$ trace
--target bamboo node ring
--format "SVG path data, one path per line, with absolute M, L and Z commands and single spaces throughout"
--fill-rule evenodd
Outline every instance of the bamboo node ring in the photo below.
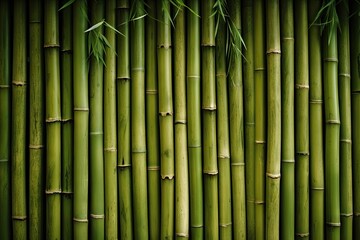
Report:
M 181 237 L 187 238 L 190 236 L 188 234 L 184 233 L 176 233 L 176 236 Z
M 282 160 L 281 161 L 281 162 L 286 163 L 295 163 L 295 160 L 293 159 L 284 159 Z
M 255 143 L 260 144 L 265 144 L 267 142 L 263 140 L 255 140 Z
M 131 164 L 118 164 L 117 167 L 120 168 L 127 168 L 131 167 Z
M 340 227 L 341 225 L 341 223 L 339 222 L 326 222 L 327 225 L 333 227 Z
M 188 122 L 185 120 L 175 120 L 175 124 L 185 124 Z
M 304 238 L 309 236 L 309 233 L 296 233 L 296 237 L 297 236 L 301 238 Z
M 266 176 L 272 179 L 280 179 L 281 178 L 281 174 L 279 173 L 280 174 L 266 173 Z
M 44 48 L 58 48 L 61 46 L 58 44 L 44 44 Z
M 12 84 L 15 86 L 23 86 L 27 85 L 26 82 L 16 81 L 12 81 Z
M 89 110 L 89 108 L 83 107 L 85 108 L 80 107 L 76 107 L 75 109 L 74 107 L 74 111 L 83 111 L 88 112 Z
M 160 170 L 160 166 L 150 166 L 146 168 L 148 169 L 146 170 L 151 171 L 159 171 Z
M 159 115 L 162 117 L 171 116 L 174 114 L 171 112 L 159 112 Z
M 9 88 L 11 86 L 7 84 L 4 85 L 0 85 L 0 88 Z
M 27 218 L 27 216 L 12 216 L 13 221 L 14 220 L 25 221 Z
M 268 54 L 281 54 L 281 50 L 279 49 L 270 49 L 265 53 Z
M 347 217 L 351 217 L 354 215 L 351 213 L 340 213 L 340 216 Z
M 46 190 L 45 193 L 47 195 L 60 194 L 63 192 L 60 190 Z
M 326 120 L 326 123 L 331 124 L 335 124 L 339 125 L 340 123 L 340 121 L 335 119 L 333 120 L 329 119 L 331 120 Z
M 305 84 L 296 84 L 295 87 L 297 89 L 309 89 L 309 85 Z
M 231 166 L 245 166 L 245 163 L 243 162 L 239 163 L 231 163 Z
M 324 58 L 324 61 L 327 62 L 338 62 L 338 59 L 336 58 Z
M 31 145 L 30 143 L 29 148 L 30 149 L 43 149 L 44 147 L 44 145 Z
M 146 94 L 151 95 L 157 95 L 158 91 L 159 90 L 153 89 L 148 89 L 147 91 L 146 89 Z
M 90 218 L 95 219 L 104 219 L 105 217 L 105 215 L 103 214 L 100 215 L 96 214 L 90 214 Z
M 48 118 L 47 120 L 46 118 L 46 123 L 51 123 L 62 122 L 61 118 Z
M 345 77 L 345 79 L 350 79 L 351 77 L 351 75 L 347 73 L 339 73 L 338 75 L 342 77 Z
M 340 139 L 340 143 L 341 142 L 352 144 L 352 140 L 350 139 Z
M 109 148 L 104 148 L 104 151 L 107 152 L 117 152 L 117 148 L 115 147 L 111 147 Z
M 216 170 L 203 170 L 203 173 L 207 175 L 211 175 L 214 176 L 218 175 L 218 171 Z
M 360 217 L 360 212 L 355 212 L 354 215 L 356 217 Z
M 230 227 L 232 224 L 232 222 L 229 223 L 219 224 L 220 227 L 225 228 Z
M 202 228 L 204 226 L 202 225 L 191 225 L 191 228 Z
M 0 162 L 8 162 L 10 160 L 8 159 L 0 159 Z
M 88 221 L 88 219 L 87 219 L 73 218 L 73 221 L 76 222 L 83 223 L 87 223 Z
M 231 157 L 227 154 L 228 155 L 220 154 L 219 154 L 218 157 L 220 159 L 228 159 Z
M 174 174 L 167 174 L 165 175 L 161 175 L 162 180 L 167 180 L 165 179 L 172 180 L 174 179 Z

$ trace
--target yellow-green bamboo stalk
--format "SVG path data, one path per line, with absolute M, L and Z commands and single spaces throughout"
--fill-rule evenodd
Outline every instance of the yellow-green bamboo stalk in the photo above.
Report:
M 149 239 L 148 225 L 147 173 L 146 154 L 146 132 L 145 128 L 146 124 L 145 119 L 145 35 L 144 4 L 142 0 L 138 1 L 133 1 L 134 18 L 131 24 L 131 78 L 131 108 L 137 111 L 131 111 L 131 138 L 132 160 L 132 186 L 134 221 L 134 239 Z
M 265 170 L 266 148 L 266 86 L 265 41 L 264 4 L 262 0 L 256 0 L 254 3 L 254 74 L 255 96 L 255 175 L 255 227 L 256 231 L 255 236 L 256 239 L 265 239 Z
M 322 77 L 321 42 L 320 26 L 313 23 L 321 6 L 321 1 L 319 0 L 309 1 L 308 14 L 309 23 L 312 24 L 309 29 L 309 66 L 310 104 L 309 108 L 310 114 L 310 184 L 311 191 L 310 208 L 310 236 L 314 239 L 324 240 L 324 207 L 324 166 L 323 143 L 323 108 Z
M 13 48 L 12 57 L 12 110 L 11 147 L 11 164 L 12 168 L 11 173 L 12 183 L 11 181 L 12 197 L 12 215 L 13 239 L 26 239 L 28 235 L 27 222 L 28 224 L 27 216 L 26 173 L 26 150 L 27 128 L 26 120 L 27 118 L 27 72 L 26 53 L 27 46 L 26 23 L 26 1 L 19 1 L 14 1 L 13 8 L 13 35 L 12 44 Z
M 72 66 L 72 8 L 68 7 L 60 11 L 61 23 L 61 75 L 61 99 L 62 107 L 61 111 L 62 119 L 62 127 L 61 131 L 62 135 L 61 144 L 62 172 L 62 179 L 61 220 L 61 229 L 62 233 L 61 235 L 63 240 L 71 239 L 73 236 L 73 224 L 70 224 L 73 218 L 73 139 L 73 86 L 72 77 L 73 77 Z M 68 0 L 64 0 L 62 3 L 66 2 Z
M 340 128 L 340 197 L 341 204 L 340 208 L 341 222 L 341 234 L 340 239 L 353 239 L 353 203 L 352 168 L 352 157 L 351 144 L 352 140 L 351 125 L 351 93 L 350 70 L 350 50 L 349 27 L 349 14 L 348 1 L 341 1 L 338 6 L 339 20 L 340 27 L 339 34 L 338 50 L 339 56 L 339 63 L 338 68 L 339 80 L 340 119 L 341 123 Z
M 309 239 L 309 81 L 308 48 L 308 28 L 307 5 L 307 0 L 300 0 L 295 2 L 295 67 L 295 128 L 296 174 L 296 205 L 296 221 L 295 233 L 297 239 Z
M 280 227 L 281 231 L 280 235 L 282 239 L 295 239 L 295 233 L 295 174 L 294 123 L 294 37 L 293 0 L 281 0 L 281 39 L 282 65 L 281 69 L 282 73 L 282 85 L 281 89 L 282 105 L 282 127 L 281 134 L 282 138 L 281 155 L 281 197 L 280 201 L 281 205 L 280 218 Z
M 43 39 L 42 6 L 42 1 L 32 1 L 29 6 L 29 62 L 29 70 L 30 96 L 29 100 L 30 104 L 29 113 L 30 114 L 29 121 L 29 189 L 31 189 L 29 192 L 29 223 L 31 227 L 29 230 L 29 239 L 40 239 L 44 238 L 44 234 L 45 226 L 43 206 L 44 204 L 44 173 L 45 168 L 44 147 L 44 99 L 43 62 L 43 54 L 42 47 Z
M 200 88 L 201 84 L 200 73 L 200 18 L 197 16 L 199 12 L 199 3 L 195 0 L 190 0 L 188 3 L 189 8 L 193 10 L 194 13 L 187 11 L 187 70 L 187 105 L 188 127 L 188 143 L 189 165 L 190 195 L 190 215 L 191 239 L 203 239 L 203 220 L 203 191 L 202 168 L 202 157 L 201 134 L 201 123 Z
M 133 216 L 131 190 L 132 192 L 131 173 L 131 163 L 130 132 L 131 128 L 130 123 L 130 61 L 130 54 L 129 41 L 130 37 L 129 28 L 129 2 L 126 0 L 117 0 L 117 9 L 118 13 L 117 20 L 117 28 L 123 35 L 117 35 L 117 69 L 116 73 L 117 85 L 117 136 L 118 156 L 117 160 L 118 172 L 118 209 L 119 213 L 118 217 L 119 225 L 119 239 L 132 239 L 133 235 Z
M 85 0 L 76 0 L 73 5 L 73 72 L 74 108 L 74 212 L 73 216 L 74 228 L 74 239 L 88 239 L 88 164 L 89 154 L 88 150 L 89 114 L 88 85 L 87 50 L 87 44 L 85 32 L 87 28 L 87 21 L 86 19 L 87 9 Z
M 11 13 L 10 8 L 10 1 L 0 1 L 0 32 L 2 33 L 0 36 L 0 114 L 0 180 L 0 225 L 0 239 L 8 240 L 11 239 L 11 196 L 10 163 L 10 124 L 11 118 L 10 71 L 10 20 Z
M 189 221 L 190 217 L 189 198 L 189 184 L 188 161 L 187 138 L 186 88 L 186 30 L 185 19 L 186 21 L 185 9 L 182 8 L 178 13 L 174 21 L 175 28 L 174 35 L 174 82 L 174 107 L 175 137 L 175 174 L 176 178 L 175 185 L 175 235 L 176 239 L 189 239 L 190 229 Z
M 255 198 L 254 194 L 255 192 L 254 175 L 255 171 L 254 166 L 255 129 L 255 112 L 254 105 L 255 101 L 254 92 L 254 51 L 253 44 L 254 40 L 253 35 L 254 35 L 253 16 L 253 0 L 248 0 L 243 3 L 242 13 L 243 33 L 243 37 L 246 48 L 244 55 L 245 60 L 243 61 L 244 73 L 244 99 L 245 139 L 245 143 L 246 183 L 246 189 L 247 203 L 246 207 L 247 215 L 247 239 L 255 239 Z

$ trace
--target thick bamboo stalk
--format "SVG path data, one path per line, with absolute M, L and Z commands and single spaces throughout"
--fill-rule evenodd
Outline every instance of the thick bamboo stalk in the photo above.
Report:
M 11 79 L 10 72 L 11 61 L 10 54 L 10 15 L 10 1 L 0 1 L 0 32 L 2 33 L 0 36 L 0 114 L 0 180 L 0 225 L 0 239 L 8 240 L 11 239 L 11 194 L 10 165 L 10 132 L 11 112 L 10 77 Z
M 133 1 L 132 4 L 135 4 L 136 12 L 133 22 L 131 22 L 131 44 L 131 75 L 132 79 L 131 84 L 131 108 L 137 111 L 131 111 L 131 138 L 132 160 L 132 186 L 134 218 L 134 239 L 149 239 L 148 226 L 148 219 L 147 178 L 146 147 L 145 96 L 145 29 L 144 27 L 145 19 L 143 18 L 144 4 L 142 0 L 140 1 Z
M 272 0 L 267 2 L 266 8 L 267 30 L 267 66 L 268 72 L 267 76 L 268 80 L 268 108 L 269 112 L 268 116 L 267 159 L 266 184 L 266 239 L 279 239 L 280 233 L 280 202 L 281 150 L 281 55 L 280 44 L 281 40 L 280 35 L 280 8 L 278 0 Z
M 26 150 L 27 128 L 26 118 L 27 114 L 27 63 L 26 65 L 27 49 L 26 22 L 26 1 L 15 1 L 13 7 L 13 37 L 12 44 L 13 48 L 12 57 L 12 112 L 11 145 L 11 169 L 12 208 L 12 217 L 13 239 L 27 239 L 28 234 L 27 223 L 27 202 L 26 179 Z
M 199 3 L 195 0 L 190 0 L 188 3 L 189 8 L 195 12 L 193 13 L 188 10 L 187 15 L 187 68 L 187 104 L 188 126 L 188 143 L 189 165 L 190 195 L 190 222 L 191 232 L 190 234 L 192 239 L 203 239 L 203 227 L 204 222 L 203 215 L 203 191 L 202 168 L 202 156 L 201 133 L 201 107 L 200 88 L 201 84 L 200 73 L 200 18 L 196 15 L 194 13 L 199 14 Z
M 106 48 L 105 53 L 104 85 L 104 146 L 105 196 L 105 237 L 108 239 L 118 239 L 118 196 L 117 189 L 118 191 L 117 180 L 117 145 L 116 126 L 117 122 L 116 117 L 116 54 L 115 56 L 116 40 L 115 31 L 108 27 L 105 30 L 105 36 L 110 46 Z M 112 26 L 115 26 L 116 20 L 116 0 L 112 0 L 110 1 L 106 1 L 105 15 L 107 23 Z
M 87 56 L 87 44 L 85 32 L 87 28 L 87 23 L 86 16 L 87 12 L 86 3 L 84 0 L 79 0 L 74 2 L 73 9 L 73 72 L 74 108 L 74 212 L 73 216 L 74 228 L 74 239 L 88 239 L 88 164 L 89 154 L 88 150 L 89 114 L 88 85 Z
M 127 0 L 117 0 L 117 7 L 118 11 L 117 22 L 117 28 L 124 36 L 117 34 L 117 52 L 122 54 L 117 54 L 117 69 L 116 73 L 117 85 L 117 136 L 118 156 L 117 161 L 118 171 L 118 193 L 119 197 L 118 208 L 119 214 L 118 218 L 119 224 L 119 239 L 132 239 L 133 235 L 132 197 L 131 192 L 132 188 L 131 177 L 131 166 L 130 129 L 131 131 L 130 122 L 130 58 L 129 60 L 130 54 L 129 41 L 130 37 L 129 28 L 129 4 Z
M 308 48 L 308 28 L 307 5 L 307 1 L 303 0 L 295 1 L 295 66 L 295 131 L 296 173 L 296 183 L 295 187 L 296 191 L 296 220 L 295 233 L 297 239 L 309 239 L 309 81 Z
M 256 228 L 255 239 L 265 239 L 265 176 L 266 142 L 266 86 L 265 41 L 264 4 L 262 0 L 256 0 L 254 3 L 254 70 L 255 100 L 255 179 L 255 224 Z
M 280 201 L 282 207 L 280 213 L 280 227 L 281 231 L 280 235 L 282 239 L 295 239 L 295 233 L 295 168 L 294 115 L 294 37 L 293 0 L 281 0 L 281 43 L 282 58 L 281 59 L 282 65 L 281 69 L 282 79 L 281 91 L 282 103 L 281 107 L 282 111 L 281 152 L 281 197 Z
M 104 58 L 101 51 L 98 56 L 91 55 L 90 61 L 89 80 L 89 129 L 89 147 L 90 151 L 89 166 L 89 188 L 91 189 L 89 199 L 90 235 L 91 239 L 103 239 L 105 235 L 104 230 L 105 215 L 104 214 L 104 143 L 103 120 L 103 73 L 104 71 L 103 64 L 99 58 Z M 90 1 L 90 13 L 91 17 L 90 21 L 93 26 L 104 19 L 104 1 L 92 0 L 94 1 Z M 95 35 L 104 33 L 101 26 L 99 28 L 92 30 L 92 32 L 88 33 L 94 42 L 100 41 L 100 39 L 96 39 L 97 35 Z
M 310 104 L 309 108 L 310 114 L 310 184 L 311 191 L 310 208 L 310 234 L 313 239 L 324 239 L 324 204 L 324 165 L 323 142 L 323 110 L 322 75 L 321 44 L 320 25 L 312 24 L 309 29 L 309 81 L 310 87 L 309 98 Z M 308 14 L 309 24 L 313 23 L 321 5 L 321 0 L 309 1 Z
M 205 239 L 219 239 L 219 231 L 218 200 L 218 175 L 217 152 L 216 129 L 216 94 L 215 63 L 215 18 L 212 14 L 212 10 L 214 3 L 214 1 L 203 0 L 205 1 L 201 1 L 202 7 L 202 37 L 201 41 L 202 55 L 202 75 L 203 79 L 202 84 L 202 106 L 203 128 L 203 153 L 204 193 L 204 197 Z
M 342 1 L 338 6 L 339 22 L 340 26 L 338 47 L 339 59 L 338 71 L 339 79 L 339 93 L 340 123 L 341 121 L 340 130 L 340 202 L 341 228 L 340 230 L 341 234 L 340 239 L 353 239 L 353 206 L 352 171 L 352 157 L 351 144 L 352 140 L 351 125 L 351 93 L 350 70 L 350 50 L 349 27 L 349 14 L 348 1 Z
M 62 175 L 61 180 L 62 180 L 61 219 L 62 240 L 71 239 L 73 236 L 73 224 L 70 224 L 73 218 L 73 84 L 72 79 L 73 75 L 72 68 L 72 11 L 72 7 L 68 7 L 60 11 L 61 23 L 61 75 L 61 99 L 62 107 L 61 111 L 62 115 L 62 130 L 61 128 L 62 138 L 61 149 L 62 167 L 61 171 Z M 67 0 L 64 0 L 63 3 Z
M 31 227 L 29 230 L 29 239 L 40 239 L 44 238 L 45 223 L 43 207 L 44 203 L 44 172 L 45 168 L 44 147 L 44 121 L 45 117 L 44 100 L 43 62 L 43 53 L 42 48 L 43 38 L 42 7 L 42 1 L 32 1 L 29 6 L 29 68 L 30 96 L 29 100 L 30 104 L 29 113 L 30 113 L 29 122 L 29 187 L 29 194 L 29 223 Z
M 229 79 L 228 77 L 229 85 L 229 105 L 230 127 L 230 152 L 231 166 L 232 186 L 233 220 L 233 239 L 246 239 L 246 201 L 245 178 L 245 163 L 244 150 L 243 103 L 243 90 L 242 67 L 242 62 L 241 55 L 234 53 L 233 57 L 229 61 Z M 230 18 L 237 30 L 241 33 L 241 9 L 239 1 L 229 1 L 229 14 Z M 240 44 L 237 48 L 241 49 Z
M 161 228 L 160 219 L 161 208 L 160 191 L 160 182 L 161 178 L 159 178 L 160 170 L 159 139 L 159 125 L 158 94 L 157 71 L 157 30 L 156 13 L 157 15 L 156 1 L 152 0 L 153 1 L 146 1 L 149 7 L 148 12 L 148 16 L 146 19 L 146 119 L 147 135 L 146 133 L 147 140 L 148 184 L 149 189 L 148 193 L 149 205 L 149 234 L 150 238 L 155 240 L 160 239 L 160 226 Z
M 226 26 L 224 21 L 220 21 L 219 24 L 216 37 L 216 78 L 217 84 L 216 88 L 217 98 L 217 134 L 218 152 L 219 184 L 219 231 L 220 239 L 226 240 L 232 238 L 232 214 L 231 181 L 230 152 L 228 106 L 228 84 L 227 80 L 226 57 Z
M 254 106 L 255 101 L 254 90 L 254 43 L 253 0 L 243 1 L 242 16 L 244 42 L 246 46 L 246 50 L 244 52 L 244 56 L 245 60 L 243 61 L 244 75 L 244 99 L 245 139 L 245 152 L 246 174 L 245 172 L 246 180 L 246 190 L 247 202 L 246 206 L 247 214 L 247 239 L 255 239 L 255 192 L 254 175 L 255 171 L 254 166 L 255 129 L 255 111 Z
M 186 30 L 185 19 L 186 21 L 185 9 L 181 9 L 178 13 L 174 21 L 175 28 L 174 32 L 174 59 L 173 63 L 174 69 L 174 103 L 175 143 L 175 174 L 176 178 L 175 185 L 175 235 L 176 239 L 189 239 L 190 229 L 189 221 L 190 217 L 189 198 L 189 184 L 188 161 L 187 138 L 186 87 Z

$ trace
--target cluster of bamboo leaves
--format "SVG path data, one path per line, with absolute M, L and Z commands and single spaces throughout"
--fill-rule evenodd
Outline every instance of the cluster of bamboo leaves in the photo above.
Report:
M 62 0 L 0 0 L 0 239 L 268 239 L 360 239 L 360 3 L 356 0 L 187 0 Z

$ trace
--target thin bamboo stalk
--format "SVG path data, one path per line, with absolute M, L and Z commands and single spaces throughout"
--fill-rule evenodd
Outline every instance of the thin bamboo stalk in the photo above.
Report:
M 91 239 L 103 239 L 105 235 L 104 232 L 104 221 L 105 223 L 104 206 L 104 143 L 103 120 L 103 73 L 104 71 L 103 64 L 99 58 L 103 58 L 103 55 L 100 51 L 99 56 L 91 55 L 90 61 L 89 80 L 89 98 L 89 147 L 90 151 L 89 166 L 89 188 L 91 189 L 89 199 L 90 235 Z M 93 26 L 104 19 L 104 1 L 92 0 L 89 7 L 91 17 L 90 21 Z M 101 26 L 89 33 L 89 38 L 92 37 L 92 42 L 100 41 L 95 33 L 102 34 L 103 30 Z
M 216 88 L 217 98 L 217 135 L 218 151 L 219 185 L 219 225 L 220 239 L 232 239 L 232 213 L 231 208 L 232 204 L 231 193 L 231 179 L 230 156 L 229 128 L 228 107 L 228 85 L 227 80 L 226 57 L 226 28 L 224 21 L 220 21 L 219 24 L 216 37 L 216 78 L 217 84 Z
M 202 156 L 201 133 L 201 123 L 200 88 L 201 84 L 200 73 L 200 18 L 194 14 L 199 14 L 199 3 L 195 0 L 189 0 L 188 5 L 195 13 L 188 11 L 187 20 L 187 91 L 187 105 L 188 127 L 188 143 L 189 165 L 190 195 L 190 222 L 191 232 L 190 234 L 192 239 L 203 239 L 203 227 L 204 222 L 203 215 L 203 191 L 202 168 Z
M 302 0 L 300 1 L 295 1 L 295 66 L 295 140 L 296 162 L 295 166 L 296 170 L 296 183 L 295 187 L 296 191 L 296 220 L 295 233 L 297 239 L 309 239 L 309 81 L 308 48 L 308 26 L 307 5 L 307 1 Z
M 280 235 L 282 239 L 295 239 L 295 233 L 295 163 L 294 114 L 294 37 L 293 0 L 282 0 L 281 3 L 281 43 L 282 59 L 281 57 L 282 67 L 282 80 L 281 91 L 282 103 L 281 107 L 282 111 L 281 152 L 281 197 L 280 201 L 282 207 L 280 213 L 280 227 L 281 231 Z
M 255 239 L 265 239 L 265 188 L 266 144 L 266 83 L 265 44 L 264 39 L 265 41 L 264 4 L 262 0 L 256 0 L 254 3 L 254 74 L 255 96 L 255 175 L 255 224 L 256 228 Z
M 44 238 L 44 234 L 45 226 L 43 206 L 44 204 L 44 193 L 43 195 L 44 183 L 45 158 L 44 151 L 44 121 L 45 117 L 44 102 L 44 91 L 43 70 L 43 54 L 42 49 L 43 45 L 42 12 L 42 1 L 32 1 L 29 6 L 29 69 L 30 95 L 29 100 L 30 104 L 29 111 L 30 115 L 29 120 L 29 187 L 29 194 L 29 223 L 31 227 L 29 230 L 29 239 L 40 239 Z
M 74 107 L 74 212 L 73 216 L 74 226 L 74 239 L 88 239 L 88 165 L 89 153 L 88 149 L 89 115 L 88 85 L 87 58 L 87 43 L 85 33 L 87 26 L 86 13 L 87 15 L 86 1 L 82 0 L 74 1 L 73 8 L 73 73 Z
M 130 132 L 131 128 L 130 123 L 130 66 L 129 41 L 130 37 L 129 28 L 129 2 L 126 0 L 118 0 L 117 3 L 118 14 L 117 19 L 117 28 L 124 36 L 117 34 L 117 52 L 122 54 L 117 54 L 117 69 L 116 73 L 117 85 L 117 134 L 118 158 L 117 162 L 118 170 L 118 193 L 119 197 L 118 208 L 119 214 L 118 218 L 119 224 L 119 239 L 133 239 L 133 216 L 131 192 L 132 188 L 131 177 L 131 163 Z
M 352 167 L 352 158 L 351 143 L 352 139 L 351 126 L 351 93 L 350 70 L 350 51 L 349 28 L 349 14 L 348 1 L 341 1 L 338 6 L 339 22 L 340 26 L 338 47 L 339 59 L 338 71 L 339 77 L 339 81 L 340 119 L 341 123 L 340 128 L 340 200 L 341 229 L 340 230 L 341 234 L 340 239 L 353 239 L 353 210 Z
M 62 127 L 61 131 L 62 135 L 61 151 L 62 149 L 61 157 L 62 167 L 61 171 L 62 175 L 61 180 L 62 191 L 61 208 L 61 223 L 62 239 L 65 240 L 73 238 L 73 224 L 68 224 L 72 221 L 73 215 L 73 139 L 73 85 L 72 78 L 73 74 L 72 69 L 73 62 L 72 57 L 72 8 L 68 7 L 60 11 L 61 23 L 61 91 L 61 100 L 62 106 L 61 110 L 62 116 Z M 63 3 L 67 0 L 64 0 Z
M 244 108 L 245 130 L 245 157 L 246 169 L 245 167 L 247 206 L 246 204 L 247 216 L 247 239 L 255 239 L 255 186 L 254 182 L 255 180 L 254 175 L 255 171 L 254 166 L 255 129 L 255 111 L 254 106 L 255 101 L 254 94 L 254 49 L 253 44 L 254 40 L 253 2 L 252 0 L 243 1 L 242 13 L 243 33 L 243 39 L 247 49 L 244 52 L 244 56 L 245 60 L 243 61 L 244 75 Z
M 13 62 L 12 67 L 12 109 L 11 148 L 11 176 L 12 180 L 11 184 L 12 192 L 12 215 L 13 239 L 27 239 L 28 234 L 27 223 L 27 202 L 26 179 L 26 150 L 27 128 L 26 118 L 27 114 L 27 67 L 26 60 L 27 54 L 26 15 L 26 1 L 15 1 L 13 7 L 13 47 L 12 58 Z
M 11 48 L 10 43 L 10 1 L 0 1 L 0 32 L 2 33 L 0 36 L 0 114 L 0 180 L 0 225 L 0 239 L 6 240 L 11 239 L 11 199 L 10 160 L 10 132 L 11 112 L 10 77 L 10 68 L 11 64 L 10 51 Z
M 145 20 L 143 17 L 144 11 L 144 4 L 142 0 L 138 1 L 133 1 L 135 12 L 134 20 L 131 24 L 131 36 L 132 40 L 131 51 L 131 75 L 132 79 L 131 84 L 131 108 L 137 111 L 131 111 L 131 126 L 132 170 L 132 185 L 134 220 L 134 239 L 149 239 L 148 224 L 147 173 L 146 172 L 147 167 L 146 162 L 146 139 L 145 104 L 145 50 L 145 30 L 144 26 Z
M 310 234 L 313 239 L 324 239 L 324 191 L 324 165 L 323 142 L 323 110 L 322 75 L 321 44 L 320 25 L 312 24 L 309 29 L 309 78 L 310 90 L 309 94 L 310 100 L 310 151 L 310 185 L 311 191 L 310 198 Z M 309 1 L 308 14 L 309 23 L 313 23 L 319 10 L 322 2 L 318 0 L 316 1 Z
M 115 31 L 108 27 L 105 30 L 105 36 L 108 41 L 109 47 L 106 48 L 105 53 L 105 57 L 104 82 L 104 146 L 105 188 L 105 237 L 108 239 L 118 239 L 118 207 L 117 164 L 117 146 L 116 125 L 117 123 L 116 114 L 116 56 L 115 52 L 116 44 L 116 40 Z M 116 0 L 110 0 L 106 2 L 105 13 L 106 21 L 110 26 L 115 26 L 116 20 Z
M 174 69 L 174 103 L 175 143 L 175 174 L 176 178 L 175 185 L 175 233 L 176 239 L 189 239 L 190 230 L 189 225 L 190 214 L 189 201 L 189 184 L 188 161 L 187 138 L 186 88 L 186 26 L 185 19 L 186 21 L 185 9 L 181 9 L 178 13 L 174 22 L 175 27 L 174 34 L 174 59 L 173 63 Z
M 160 239 L 160 229 L 161 225 L 160 222 L 161 214 L 160 186 L 161 178 L 159 178 L 160 170 L 159 141 L 159 121 L 158 98 L 157 67 L 157 40 L 156 1 L 152 0 L 147 2 L 148 6 L 148 16 L 146 19 L 146 84 L 146 111 L 147 143 L 148 181 L 148 185 L 149 189 L 148 193 L 149 205 L 149 238 L 155 240 Z

